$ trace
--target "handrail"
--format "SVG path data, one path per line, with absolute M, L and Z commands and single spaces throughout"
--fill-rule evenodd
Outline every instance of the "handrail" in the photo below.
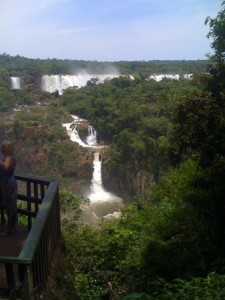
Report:
M 9 289 L 15 289 L 16 285 L 15 277 L 17 276 L 20 282 L 19 291 L 21 299 L 38 299 L 45 289 L 51 265 L 57 245 L 61 237 L 60 223 L 59 192 L 58 181 L 44 179 L 32 176 L 24 176 L 16 173 L 16 176 L 18 183 L 23 182 L 26 184 L 24 193 L 18 193 L 18 199 L 27 203 L 27 208 L 22 210 L 18 208 L 18 213 L 26 215 L 28 219 L 28 226 L 29 234 L 18 257 L 10 256 L 0 256 L 0 264 L 5 264 L 5 272 Z M 17 265 L 17 274 L 15 274 L 13 265 Z M 0 282 L 0 291 L 2 288 Z M 32 213 L 32 208 L 35 211 Z
M 19 258 L 20 259 L 24 261 L 25 263 L 29 263 L 32 261 L 35 251 L 36 248 L 41 235 L 49 213 L 51 207 L 53 203 L 49 200 L 57 196 L 56 195 L 58 186 L 58 182 L 54 181 L 56 182 L 51 182 L 47 191 L 44 199 L 42 203 L 38 214 L 32 227 L 29 235 L 20 253 Z

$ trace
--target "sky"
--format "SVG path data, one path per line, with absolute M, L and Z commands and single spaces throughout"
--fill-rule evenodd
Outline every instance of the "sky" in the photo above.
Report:
M 206 54 L 214 52 L 210 46 L 210 39 L 206 38 L 210 28 L 205 23 L 205 19 L 209 16 L 213 19 L 222 8 L 222 0 L 37 0 L 0 0 L 0 54 L 6 53 L 13 56 L 18 55 L 30 58 L 36 58 L 45 59 L 49 58 L 106 61 L 122 61 L 177 60 L 191 60 L 206 59 Z

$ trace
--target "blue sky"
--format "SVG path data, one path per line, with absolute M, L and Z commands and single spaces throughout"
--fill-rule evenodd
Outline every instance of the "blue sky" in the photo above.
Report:
M 0 54 L 4 53 L 32 58 L 50 58 L 107 61 L 156 60 L 206 59 L 206 53 L 211 52 L 210 41 L 206 36 L 210 28 L 204 22 L 207 16 L 214 18 L 221 9 L 222 0 L 37 0 L 0 0 Z

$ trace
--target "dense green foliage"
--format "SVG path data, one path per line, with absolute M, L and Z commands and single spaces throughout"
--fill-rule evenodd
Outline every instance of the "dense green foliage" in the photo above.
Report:
M 224 192 L 225 192 L 223 179 L 225 175 L 225 144 L 224 139 L 225 121 L 225 87 L 224 83 L 225 67 L 224 59 L 225 47 L 224 39 L 225 31 L 225 8 L 213 19 L 207 18 L 206 22 L 210 24 L 210 29 L 209 36 L 213 38 L 212 47 L 216 53 L 210 57 L 209 72 L 209 76 L 204 77 L 204 97 L 185 99 L 176 109 L 174 116 L 174 128 L 171 134 L 171 156 L 176 164 L 190 156 L 196 160 L 203 171 L 202 175 L 195 181 L 191 192 L 192 194 L 191 201 L 199 216 L 204 221 L 204 227 L 208 229 L 208 236 L 211 241 L 211 252 L 214 258 L 223 270 L 224 266 L 220 263 L 224 260 L 224 255 L 225 245 L 224 241 L 225 223 L 224 217 L 225 213 Z
M 117 72 L 121 74 L 140 74 L 143 76 L 147 77 L 151 74 L 163 74 L 161 73 L 177 74 L 181 75 L 205 71 L 207 66 L 207 60 L 191 61 L 175 61 L 136 61 L 126 62 L 128 61 L 110 62 L 87 61 L 81 60 L 72 60 L 66 59 L 62 60 L 54 58 L 55 59 L 29 59 L 18 55 L 14 57 L 4 53 L 0 55 L 0 66 L 8 71 L 11 76 L 19 76 L 23 74 L 41 75 L 46 74 L 76 74 L 83 70 L 92 74 L 105 74 Z

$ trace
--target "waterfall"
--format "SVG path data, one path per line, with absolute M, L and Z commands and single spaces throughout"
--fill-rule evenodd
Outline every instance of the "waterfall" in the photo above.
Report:
M 17 89 L 21 89 L 20 78 L 21 77 L 10 77 L 11 81 L 11 89 L 13 90 Z
M 46 92 L 53 93 L 58 91 L 59 95 L 62 95 L 64 91 L 70 87 L 79 88 L 86 86 L 88 81 L 92 79 L 96 79 L 96 83 L 103 83 L 103 82 L 121 76 L 118 74 L 89 74 L 84 71 L 79 74 L 73 75 L 43 75 L 41 78 L 41 90 Z M 154 74 L 149 76 L 149 79 L 152 79 L 156 81 L 160 81 L 165 78 L 177 80 L 181 78 L 185 79 L 192 79 L 194 74 L 184 74 L 180 77 L 180 74 Z M 11 83 L 11 89 L 13 90 L 17 89 L 21 89 L 21 77 L 10 77 Z M 134 79 L 134 77 L 130 75 L 130 79 Z
M 150 75 L 149 79 L 152 79 L 158 82 L 159 81 L 160 81 L 165 78 L 177 80 L 181 79 L 180 78 L 179 74 L 171 75 L 173 74 L 153 74 L 155 75 Z
M 183 77 L 185 79 L 193 79 L 193 74 L 184 74 Z
M 101 169 L 102 163 L 99 150 L 105 147 L 97 145 L 97 135 L 96 131 L 92 126 L 88 126 L 88 134 L 86 140 L 87 143 L 84 143 L 81 139 L 77 130 L 77 125 L 87 121 L 74 116 L 71 117 L 75 120 L 71 123 L 62 124 L 66 129 L 70 137 L 71 141 L 76 142 L 83 147 L 88 147 L 92 152 L 92 148 L 94 152 L 93 165 L 93 172 L 90 189 L 87 193 L 86 197 L 90 200 L 90 204 L 81 206 L 83 212 L 82 214 L 82 218 L 84 222 L 93 224 L 98 223 L 100 219 L 104 218 L 107 219 L 114 218 L 120 216 L 120 210 L 123 205 L 122 199 L 111 193 L 105 190 L 102 183 L 102 174 Z
M 47 91 L 45 92 L 53 93 L 57 91 L 59 92 L 59 95 L 62 95 L 64 90 L 70 87 L 74 87 L 79 88 L 86 86 L 87 82 L 93 78 L 96 78 L 98 83 L 101 83 L 108 79 L 111 79 L 120 75 L 116 74 L 101 74 L 103 75 L 89 74 L 83 71 L 83 73 L 75 75 L 43 75 L 41 79 L 41 87 L 42 91 Z
M 41 90 L 44 91 L 51 93 L 53 93 L 57 91 L 59 92 L 59 95 L 62 95 L 63 91 L 63 87 L 66 88 L 68 88 L 68 86 L 65 86 L 65 82 L 64 85 L 62 79 L 61 81 L 61 76 L 57 75 L 50 75 L 52 76 L 44 75 L 46 76 L 42 76 L 41 81 Z
M 67 123 L 63 124 L 63 127 L 65 127 L 69 136 L 70 136 L 71 141 L 76 142 L 80 145 L 80 146 L 85 147 L 95 146 L 97 143 L 97 134 L 95 129 L 90 125 L 88 125 L 88 133 L 86 139 L 86 143 L 83 141 L 81 139 L 77 130 L 77 125 L 87 121 L 83 119 L 76 119 L 76 117 L 72 123 Z
M 90 193 L 88 193 L 87 197 L 90 201 L 90 205 L 84 205 L 81 207 L 83 211 L 82 218 L 84 222 L 92 224 L 96 224 L 102 219 L 111 219 L 119 217 L 121 214 L 120 210 L 123 206 L 122 199 L 116 196 L 116 195 L 105 190 L 102 183 L 102 177 L 101 166 L 102 162 L 101 160 L 99 151 L 94 152 L 93 167 L 93 172 L 91 184 L 90 189 Z
M 87 143 L 89 145 L 93 145 L 97 144 L 97 135 L 96 130 L 92 127 L 94 126 L 88 126 L 88 130 Z
M 77 125 L 75 125 L 72 130 L 71 136 L 70 137 L 71 141 L 76 142 L 81 146 L 85 147 L 86 146 L 87 146 L 80 138 L 79 134 L 76 128 L 77 128 Z
M 93 166 L 94 172 L 93 170 L 93 175 L 91 185 L 91 193 L 89 194 L 89 198 L 91 202 L 97 202 L 106 201 L 113 198 L 117 198 L 117 197 L 108 192 L 103 188 L 102 183 L 101 164 L 100 154 L 99 152 L 95 152 L 94 155 Z

